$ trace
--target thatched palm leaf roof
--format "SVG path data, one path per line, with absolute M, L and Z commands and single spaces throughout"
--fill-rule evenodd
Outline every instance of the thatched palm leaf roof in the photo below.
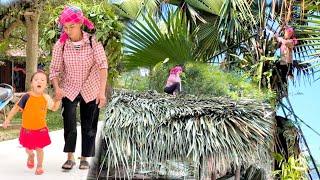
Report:
M 217 97 L 204 97 L 182 96 L 175 98 L 171 96 L 155 93 L 150 93 L 140 94 L 131 92 L 121 91 L 114 94 L 113 99 L 107 108 L 106 115 L 106 122 L 104 130 L 104 134 L 107 145 L 106 155 L 107 165 L 111 167 L 132 168 L 137 167 L 138 162 L 147 162 L 148 169 L 156 170 L 156 163 L 171 159 L 187 160 L 192 160 L 195 164 L 199 164 L 201 156 L 208 157 L 212 155 L 216 162 L 217 169 L 229 168 L 232 163 L 248 165 L 252 163 L 268 154 L 269 147 L 272 136 L 273 114 L 269 105 L 254 100 L 244 99 L 240 101 L 233 101 L 227 98 Z

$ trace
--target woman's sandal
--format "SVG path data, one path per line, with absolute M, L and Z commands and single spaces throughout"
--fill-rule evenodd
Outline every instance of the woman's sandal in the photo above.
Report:
M 27 166 L 30 170 L 31 169 L 34 167 L 34 155 L 29 155 L 27 161 Z
M 88 162 L 89 161 L 83 160 L 80 161 L 79 169 L 83 170 L 91 168 L 90 167 L 90 166 Z
M 35 173 L 36 175 L 40 175 L 44 173 L 44 171 L 42 167 L 37 167 Z
M 72 160 L 68 160 L 62 165 L 62 169 L 69 170 L 71 170 L 76 163 Z

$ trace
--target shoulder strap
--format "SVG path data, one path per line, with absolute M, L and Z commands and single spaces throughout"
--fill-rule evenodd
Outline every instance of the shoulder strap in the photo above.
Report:
M 92 35 L 90 33 L 89 37 L 90 47 L 93 48 L 92 41 Z
M 62 47 L 62 54 L 64 52 L 65 42 Z

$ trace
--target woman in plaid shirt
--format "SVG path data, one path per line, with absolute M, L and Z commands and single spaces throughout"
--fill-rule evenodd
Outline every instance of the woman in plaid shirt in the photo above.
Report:
M 97 129 L 97 125 L 99 113 L 99 108 L 103 107 L 106 103 L 105 91 L 107 78 L 107 59 L 102 44 L 96 41 L 94 36 L 91 38 L 89 34 L 81 30 L 81 26 L 84 25 L 90 29 L 94 28 L 93 24 L 85 17 L 79 8 L 71 6 L 66 6 L 59 17 L 59 23 L 63 28 L 63 32 L 54 46 L 52 60 L 50 67 L 50 79 L 54 87 L 56 99 L 62 99 L 62 113 L 64 124 L 64 135 L 65 143 L 64 150 L 67 154 L 67 160 L 62 167 L 64 169 L 72 169 L 75 164 L 74 153 L 75 152 L 77 133 L 76 124 L 76 108 L 80 102 L 81 136 L 82 134 L 80 169 L 89 169 L 89 164 L 85 158 L 94 156 L 95 150 L 95 140 Z

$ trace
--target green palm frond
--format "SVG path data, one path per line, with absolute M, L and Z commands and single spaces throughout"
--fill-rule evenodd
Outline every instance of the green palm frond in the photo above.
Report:
M 302 78 L 303 80 L 303 82 L 307 82 L 311 83 L 314 78 L 314 68 L 313 68 L 311 63 L 306 63 L 302 61 L 293 60 L 293 67 L 295 68 L 297 76 L 296 76 L 295 80 L 300 84 Z
M 216 22 L 212 21 L 214 22 L 209 22 L 199 25 L 195 31 L 194 35 L 196 39 L 198 49 L 196 50 L 198 57 L 201 56 L 205 60 L 210 58 L 214 55 L 218 53 L 222 48 L 222 46 L 219 35 L 218 31 L 217 20 Z M 218 19 L 218 18 L 219 17 L 215 18 Z
M 319 31 L 320 21 L 320 15 L 318 14 L 319 10 L 319 2 L 312 0 L 304 0 L 303 3 L 295 4 L 300 9 L 295 12 L 296 16 L 292 21 L 294 24 L 295 32 L 298 39 L 299 43 L 294 49 L 295 54 L 294 55 L 295 60 L 293 64 L 297 71 L 298 79 L 299 83 L 302 76 L 305 81 L 311 82 L 312 79 L 313 81 L 314 69 L 318 64 L 317 60 L 320 54 L 320 35 Z M 301 11 L 302 8 L 305 11 Z
M 112 4 L 115 9 L 120 16 L 131 19 L 136 19 L 141 12 L 141 11 L 146 10 L 152 12 L 157 8 L 158 4 L 158 0 L 124 0 L 123 2 L 119 3 L 114 3 Z
M 180 11 L 178 10 L 173 13 L 169 13 L 167 18 L 162 17 L 162 22 L 165 25 L 161 27 L 160 23 L 157 24 L 151 15 L 143 16 L 143 21 L 136 21 L 128 26 L 125 32 L 125 38 L 124 45 L 125 43 L 126 62 L 129 69 L 137 67 L 152 67 L 158 63 L 169 57 L 170 62 L 182 63 L 187 61 L 191 61 L 195 60 L 193 44 L 190 34 L 189 35 L 190 27 L 187 22 L 185 15 Z
M 220 10 L 224 1 L 225 0 L 185 0 L 185 2 L 192 6 L 196 8 L 204 11 L 210 13 L 217 15 L 221 14 L 220 13 Z
M 300 1 L 300 2 L 302 9 L 303 10 L 307 11 L 311 10 L 314 11 L 314 10 L 318 11 L 320 10 L 319 5 L 320 5 L 318 0 L 302 0 L 304 1 Z M 299 2 L 298 0 L 297 2 Z
M 313 57 L 314 56 L 318 56 L 320 53 L 320 35 L 319 31 L 320 21 L 320 16 L 313 13 L 309 14 L 311 13 L 303 15 L 306 17 L 302 21 L 303 24 L 299 25 L 295 25 L 296 33 L 299 38 L 298 38 L 300 41 L 299 46 L 296 47 L 295 53 L 297 54 L 296 59 L 299 57 L 300 60 L 307 60 Z
M 256 26 L 257 22 L 253 16 L 249 5 L 246 1 L 232 0 L 225 0 L 221 9 L 220 18 L 218 26 L 219 28 L 219 35 L 221 39 L 222 43 L 229 44 L 234 44 L 239 42 L 247 37 L 251 36 L 255 31 Z
M 190 19 L 192 19 L 192 21 L 195 25 L 198 24 L 198 20 L 202 23 L 206 23 L 206 21 L 198 11 L 196 10 L 191 6 L 187 4 L 186 7 L 188 15 L 190 15 Z

